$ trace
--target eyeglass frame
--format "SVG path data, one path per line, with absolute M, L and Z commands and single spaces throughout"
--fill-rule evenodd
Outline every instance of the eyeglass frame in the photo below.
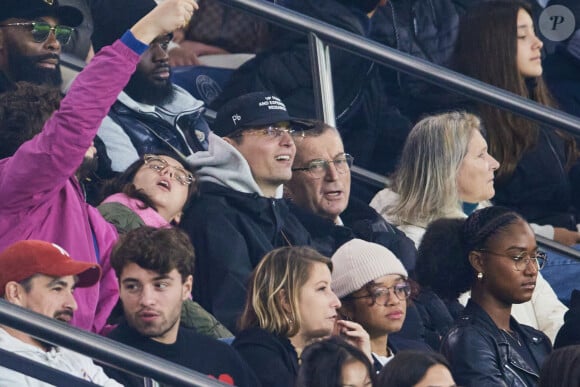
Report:
M 34 42 L 39 43 L 44 43 L 49 37 L 52 32 L 61 46 L 67 45 L 70 41 L 75 30 L 75 28 L 69 26 L 63 25 L 59 25 L 51 26 L 50 23 L 43 21 L 32 21 L 28 22 L 19 22 L 3 24 L 0 24 L 0 28 L 5 27 L 33 27 L 30 31 Z M 37 25 L 42 26 L 48 26 L 49 30 L 44 39 L 40 40 L 35 37 L 34 29 L 35 29 Z M 71 31 L 66 42 L 59 39 L 58 40 L 57 29 Z
M 298 130 L 293 128 L 289 126 L 283 126 L 276 124 L 272 124 L 270 125 L 266 125 L 253 128 L 243 128 L 238 131 L 233 133 L 226 137 L 233 138 L 237 138 L 242 137 L 246 134 L 253 135 L 261 135 L 268 138 L 273 139 L 281 137 L 285 133 L 289 134 L 292 139 L 303 139 L 305 136 L 304 130 Z
M 183 182 L 174 174 L 173 178 L 183 186 L 191 186 L 195 180 L 194 174 L 181 167 L 171 165 L 165 160 L 161 158 L 157 155 L 151 154 L 145 154 L 143 157 L 144 162 L 144 166 L 160 174 L 164 170 L 168 168 L 173 168 L 173 170 L 178 172 L 183 171 L 187 178 L 186 182 Z M 163 168 L 158 170 L 148 163 L 152 161 L 158 161 L 165 165 Z
M 376 304 L 380 305 L 376 300 L 386 293 L 387 297 L 383 306 L 386 306 L 392 294 L 400 301 L 405 301 L 409 299 L 411 295 L 412 289 L 411 284 L 407 281 L 403 281 L 389 287 L 379 286 L 375 287 L 372 291 L 367 289 L 370 294 L 361 296 L 354 296 L 350 295 L 343 298 L 342 300 L 354 300 L 358 299 L 371 298 L 372 302 L 371 306 Z M 405 292 L 405 296 L 402 300 L 397 294 L 395 290 L 397 288 L 404 289 L 408 290 Z M 382 289 L 382 294 L 377 296 L 374 292 L 381 291 Z M 391 288 L 393 290 L 391 293 Z
M 343 174 L 350 170 L 353 164 L 354 158 L 353 156 L 347 153 L 343 153 L 342 155 L 338 156 L 332 160 L 319 159 L 313 160 L 309 162 L 307 167 L 291 168 L 292 172 L 299 171 L 304 171 L 308 173 L 311 177 L 315 179 L 319 179 L 325 176 L 329 169 L 331 162 L 339 174 Z M 317 167 L 319 165 L 323 165 L 322 173 L 320 173 L 320 176 L 315 175 L 312 169 L 313 167 Z M 342 162 L 346 160 L 347 169 L 342 170 L 340 169 L 344 167 L 337 167 L 337 162 Z
M 493 255 L 506 257 L 509 258 L 514 262 L 514 266 L 516 271 L 522 271 L 526 269 L 533 259 L 536 261 L 536 267 L 538 271 L 542 270 L 545 266 L 548 260 L 547 253 L 541 250 L 536 250 L 536 256 L 532 257 L 527 251 L 523 251 L 515 256 L 505 253 L 498 253 L 490 250 L 484 249 L 478 249 L 475 251 L 486 253 Z M 525 266 L 518 270 L 518 263 L 524 262 Z M 540 266 L 540 258 L 543 262 Z M 529 256 L 526 258 L 522 257 L 525 255 Z M 537 255 L 541 255 L 539 259 Z

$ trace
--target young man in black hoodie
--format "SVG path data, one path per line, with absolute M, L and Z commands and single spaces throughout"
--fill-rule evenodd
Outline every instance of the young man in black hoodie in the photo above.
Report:
M 259 384 L 253 373 L 232 347 L 180 325 L 182 304 L 190 296 L 193 280 L 192 274 L 195 255 L 188 236 L 177 228 L 163 228 L 141 227 L 126 234 L 116 246 L 112 253 L 111 264 L 119 280 L 119 295 L 123 305 L 125 320 L 110 333 L 109 337 L 112 339 L 218 379 L 237 386 L 253 387 Z M 112 368 L 105 368 L 107 374 L 127 386 L 143 386 L 143 378 L 133 376 Z
M 278 97 L 267 92 L 248 93 L 230 101 L 219 110 L 209 138 L 209 150 L 196 153 L 188 158 L 188 162 L 196 168 L 199 185 L 199 197 L 194 199 L 182 218 L 180 225 L 190 236 L 198 257 L 193 295 L 195 300 L 211 313 L 231 331 L 236 332 L 236 319 L 241 314 L 246 298 L 246 283 L 252 271 L 266 253 L 278 247 L 293 245 L 311 245 L 310 236 L 304 227 L 289 211 L 285 202 L 281 197 L 281 185 L 291 179 L 291 168 L 295 153 L 295 141 L 300 141 L 299 130 L 294 129 L 284 103 Z

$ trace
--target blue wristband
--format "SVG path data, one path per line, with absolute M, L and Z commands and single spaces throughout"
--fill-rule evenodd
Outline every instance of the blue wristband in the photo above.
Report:
M 120 40 L 127 46 L 139 55 L 143 54 L 149 47 L 148 45 L 142 42 L 136 38 L 130 30 L 127 30 L 121 38 Z

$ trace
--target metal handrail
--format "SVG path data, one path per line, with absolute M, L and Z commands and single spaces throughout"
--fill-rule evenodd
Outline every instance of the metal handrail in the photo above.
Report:
M 371 60 L 386 66 L 424 80 L 428 82 L 477 100 L 512 112 L 543 124 L 561 129 L 575 135 L 580 135 L 580 119 L 574 116 L 556 109 L 545 106 L 502 89 L 474 79 L 422 59 L 410 55 L 305 15 L 269 2 L 261 0 L 218 0 L 226 5 L 257 16 L 284 27 L 307 34 L 311 34 L 326 44 L 331 44 L 354 54 Z M 332 96 L 322 95 L 328 87 L 318 84 L 322 89 L 317 91 L 325 101 L 318 100 L 317 104 L 329 106 Z M 325 59 L 319 59 L 316 63 L 324 63 Z
M 576 260 L 580 260 L 580 251 L 573 248 L 557 242 L 553 240 L 540 236 L 536 234 L 536 239 L 537 243 L 541 246 L 552 250 L 557 253 Z
M 391 182 L 390 179 L 382 175 L 378 174 L 357 166 L 353 165 L 351 168 L 351 173 L 357 180 L 366 184 L 376 189 L 382 189 L 390 185 Z
M 0 348 L 0 366 L 10 369 L 21 374 L 30 375 L 35 379 L 53 385 L 62 385 L 78 387 L 94 387 L 99 385 L 84 380 L 60 370 L 46 365 L 39 362 L 8 351 Z
M 311 50 L 310 57 L 312 58 L 311 69 L 313 77 L 313 86 L 315 106 L 316 117 L 331 126 L 336 126 L 336 117 L 334 107 L 334 96 L 332 80 L 332 73 L 329 46 L 327 45 L 313 33 L 308 34 L 310 50 Z
M 266 19 L 271 22 L 299 32 L 313 34 L 326 43 L 333 45 L 357 55 L 411 75 L 442 87 L 459 93 L 482 102 L 490 104 L 549 126 L 555 127 L 576 135 L 580 135 L 580 119 L 556 109 L 544 106 L 505 90 L 495 87 L 419 58 L 415 57 L 313 18 L 275 4 L 260 0 L 218 0 L 226 5 Z
M 0 298 L 0 324 L 16 329 L 41 340 L 55 345 L 65 347 L 71 350 L 88 356 L 104 364 L 135 374 L 153 378 L 159 382 L 174 385 L 206 387 L 222 387 L 226 384 L 202 374 L 169 361 L 114 341 L 67 325 L 63 330 L 63 323 L 12 304 Z

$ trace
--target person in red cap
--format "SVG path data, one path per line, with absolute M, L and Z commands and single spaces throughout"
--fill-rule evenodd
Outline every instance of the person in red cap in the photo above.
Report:
M 57 87 L 61 87 L 62 81 L 59 62 L 62 47 L 69 42 L 74 30 L 83 20 L 83 16 L 80 10 L 72 6 L 60 6 L 58 0 L 3 0 L 0 10 L 0 72 L 4 80 L 4 85 L 0 85 L 0 93 L 5 89 L 9 89 L 12 82 L 25 81 Z
M 78 306 L 73 296 L 74 289 L 94 286 L 99 280 L 102 271 L 97 264 L 82 262 L 73 260 L 63 248 L 53 243 L 35 240 L 18 241 L 0 253 L 0 295 L 8 302 L 69 324 Z M 105 386 L 120 386 L 117 382 L 107 377 L 102 368 L 95 365 L 90 358 L 39 340 L 25 333 L 11 327 L 0 325 L 0 347 L 3 349 L 97 384 Z M 0 366 L 0 386 L 49 386 L 34 378 Z

